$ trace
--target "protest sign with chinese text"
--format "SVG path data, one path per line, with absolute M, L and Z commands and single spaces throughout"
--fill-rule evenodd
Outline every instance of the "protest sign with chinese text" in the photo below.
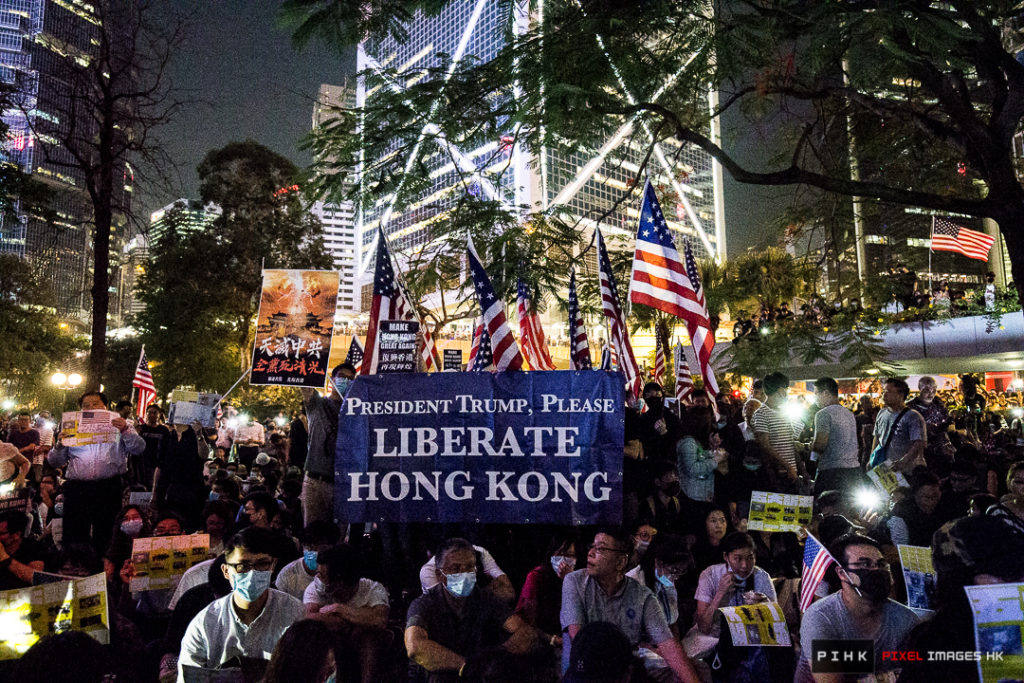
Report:
M 110 642 L 107 588 L 105 574 L 102 573 L 79 579 L 68 578 L 26 588 L 0 592 L 0 660 L 18 659 L 42 637 L 71 630 L 83 631 L 104 645 Z
M 812 521 L 813 496 L 806 496 L 758 491 L 752 491 L 747 529 L 774 532 L 795 532 Z
M 884 493 L 886 500 L 897 488 L 908 487 L 909 483 L 904 474 L 893 470 L 891 466 L 887 461 L 872 469 L 867 472 L 867 476 L 878 489 Z
M 250 379 L 251 385 L 274 385 L 322 388 L 325 382 L 331 345 L 339 278 L 339 273 L 332 271 L 264 270 L 263 281 Z
M 791 646 L 792 642 L 782 609 L 777 602 L 764 602 L 757 604 L 719 608 L 723 615 L 728 626 L 734 646 Z
M 129 589 L 134 592 L 172 588 L 176 586 L 181 577 L 187 569 L 209 558 L 209 534 L 194 534 L 190 535 L 138 538 L 133 540 L 132 563 L 134 570 Z
M 997 683 L 1005 681 L 1020 681 L 1024 675 L 1024 641 L 1021 634 L 1024 629 L 1024 583 L 975 585 L 964 587 L 973 613 L 975 630 L 976 649 L 980 655 L 978 665 L 981 683 Z
M 382 320 L 379 324 L 379 332 L 377 336 L 377 373 L 416 372 L 416 361 L 417 335 L 419 331 L 419 323 L 414 321 L 388 320 Z
M 907 605 L 921 616 L 927 617 L 934 609 L 934 596 L 937 576 L 932 563 L 931 548 L 918 546 L 904 545 L 897 545 L 898 552 L 903 571 L 907 594 Z
M 615 372 L 553 372 L 451 373 L 359 376 L 350 388 L 340 411 L 335 469 L 335 504 L 338 517 L 344 521 L 597 524 L 621 522 L 624 398 L 622 377 Z
M 216 426 L 216 406 L 221 397 L 219 394 L 177 389 L 172 393 L 170 407 L 167 420 L 168 424 L 181 425 L 189 425 L 197 421 L 204 427 L 212 428 Z
M 103 443 L 115 443 L 119 434 L 119 430 L 111 424 L 112 419 L 121 417 L 115 412 L 104 410 L 82 411 L 66 412 L 62 414 L 62 431 L 70 434 L 62 437 L 61 441 L 64 446 L 79 446 Z

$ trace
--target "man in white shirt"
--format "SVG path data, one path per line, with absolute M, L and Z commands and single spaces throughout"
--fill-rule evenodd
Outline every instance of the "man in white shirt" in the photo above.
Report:
M 358 662 L 361 683 L 373 683 L 380 680 L 380 662 L 392 640 L 391 633 L 386 630 L 389 607 L 388 591 L 378 582 L 362 577 L 358 552 L 347 544 L 340 544 L 318 553 L 316 577 L 306 590 L 303 600 L 307 617 L 324 623 L 340 636 L 336 656 L 343 661 Z
M 337 544 L 341 540 L 338 526 L 325 520 L 317 520 L 306 526 L 299 535 L 304 555 L 288 564 L 278 573 L 274 583 L 274 587 L 295 597 L 302 600 L 306 590 L 317 576 L 318 562 L 318 554 Z
M 704 634 L 711 634 L 715 629 L 715 616 L 719 608 L 764 602 L 775 602 L 777 598 L 771 576 L 764 570 L 756 566 L 755 544 L 751 536 L 744 532 L 733 532 L 724 538 L 721 543 L 724 563 L 709 566 L 701 573 L 695 595 L 697 606 L 696 624 Z
M 494 596 L 506 602 L 512 603 L 515 599 L 515 590 L 505 572 L 499 567 L 491 554 L 484 547 L 473 545 L 479 559 L 479 563 L 485 575 L 492 579 L 487 588 Z M 436 570 L 436 557 L 431 557 L 421 568 L 419 574 L 422 589 L 424 594 L 439 583 Z
M 271 578 L 276 561 L 272 554 L 275 547 L 273 531 L 250 526 L 237 534 L 226 545 L 223 572 L 233 588 L 231 594 L 216 600 L 199 612 L 189 625 L 182 641 L 178 665 L 178 683 L 185 682 L 185 667 L 215 669 L 236 661 L 240 664 L 249 660 L 269 660 L 276 644 L 291 625 L 303 616 L 302 603 L 285 593 L 270 588 Z
M 793 425 L 791 420 L 783 413 L 782 408 L 787 399 L 789 383 L 788 377 L 781 373 L 771 373 L 764 378 L 763 385 L 766 398 L 765 404 L 754 413 L 752 424 L 756 440 L 770 458 L 774 466 L 778 468 L 791 483 L 796 484 L 799 474 L 804 472 L 803 463 L 796 451 Z

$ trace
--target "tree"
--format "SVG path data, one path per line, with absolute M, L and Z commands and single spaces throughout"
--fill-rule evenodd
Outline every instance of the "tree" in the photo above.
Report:
M 47 289 L 44 281 L 30 263 L 12 254 L 0 254 L 0 340 L 0 386 L 4 387 L 6 395 L 26 399 L 30 396 L 37 396 L 49 387 L 48 376 L 79 346 L 72 336 L 61 329 L 59 320 L 52 308 L 52 294 Z
M 99 388 L 106 363 L 107 323 L 109 304 L 111 230 L 130 215 L 130 192 L 125 190 L 125 176 L 134 168 L 164 169 L 168 164 L 167 156 L 154 140 L 155 131 L 170 120 L 182 104 L 167 77 L 167 64 L 184 37 L 183 24 L 156 0 L 103 0 L 75 9 L 88 14 L 76 39 L 52 50 L 63 56 L 60 87 L 47 89 L 54 96 L 38 103 L 47 116 L 25 112 L 34 136 L 56 142 L 43 147 L 49 165 L 64 169 L 67 177 L 74 179 L 74 185 L 62 189 L 77 202 L 82 191 L 91 216 L 92 248 L 92 303 L 91 346 L 86 388 Z
M 713 5 L 707 1 L 657 0 L 641 3 L 611 3 L 606 0 L 545 1 L 543 18 L 488 61 L 463 60 L 445 79 L 446 64 L 392 98 L 385 93 L 376 107 L 361 112 L 372 135 L 407 140 L 421 129 L 416 120 L 427 110 L 443 134 L 503 131 L 537 150 L 542 146 L 583 150 L 625 125 L 652 130 L 647 145 L 670 137 L 706 150 L 740 183 L 813 187 L 831 193 L 993 219 L 1006 239 L 1020 301 L 1024 302 L 1024 194 L 1012 145 L 1024 115 L 1024 66 L 1016 60 L 1018 3 L 1007 0 L 980 3 L 964 0 L 936 3 L 915 0 L 828 2 L 797 0 L 745 0 Z M 339 0 L 293 0 L 285 5 L 300 40 L 354 41 L 384 30 L 401 35 L 402 25 L 418 7 L 434 12 L 440 3 L 384 0 L 353 4 Z M 771 121 L 777 154 L 759 169 L 743 165 L 710 134 L 710 124 L 726 110 L 741 110 L 751 123 Z M 852 129 L 859 151 L 876 164 L 853 179 L 846 154 L 836 154 L 835 141 Z M 939 159 L 964 171 L 947 177 L 921 172 Z M 382 186 L 398 181 L 395 173 L 379 168 Z M 718 105 L 712 113 L 707 105 L 711 85 L 718 91 Z M 511 36 L 514 2 L 506 1 Z
M 278 268 L 324 269 L 332 267 L 322 239 L 322 225 L 304 208 L 297 185 L 298 169 L 286 159 L 251 140 L 232 143 L 208 153 L 199 166 L 200 192 L 204 204 L 217 204 L 223 213 L 203 229 L 188 228 L 179 209 L 173 209 L 166 218 L 169 227 L 152 241 L 150 267 L 139 279 L 138 294 L 146 309 L 133 320 L 154 366 L 154 378 L 159 389 L 185 386 L 224 391 L 250 363 L 262 282 L 260 270 Z

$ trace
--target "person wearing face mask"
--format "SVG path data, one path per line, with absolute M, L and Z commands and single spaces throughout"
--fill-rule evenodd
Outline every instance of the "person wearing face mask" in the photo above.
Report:
M 673 412 L 664 408 L 664 392 L 662 386 L 655 382 L 648 382 L 643 388 L 643 400 L 646 405 L 647 410 L 639 415 L 637 421 L 644 454 L 648 460 L 670 459 L 674 457 L 676 444 L 682 433 L 679 420 Z
M 756 560 L 755 543 L 751 536 L 744 532 L 731 532 L 720 544 L 723 563 L 712 565 L 701 572 L 695 596 L 697 603 L 696 623 L 702 633 L 711 634 L 716 630 L 715 615 L 719 607 L 736 606 L 776 600 L 776 594 L 770 574 L 755 565 Z
M 331 392 L 329 397 L 323 398 L 318 391 L 304 386 L 301 390 L 308 423 L 307 453 L 304 465 L 304 477 L 301 495 L 305 526 L 316 520 L 334 521 L 334 459 L 337 436 L 339 413 L 343 397 L 355 378 L 355 367 L 348 363 L 342 363 L 334 368 L 331 374 Z M 341 529 L 344 537 L 346 529 Z
M 527 623 L 540 631 L 540 639 L 557 647 L 561 645 L 561 628 L 559 620 L 559 611 L 563 578 L 575 569 L 577 560 L 574 540 L 570 535 L 559 533 L 549 542 L 544 562 L 530 571 L 525 580 L 515 611 Z
M 678 593 L 676 584 L 691 567 L 693 560 L 686 547 L 684 538 L 669 534 L 660 534 L 654 539 L 647 555 L 638 566 L 626 573 L 626 576 L 639 582 L 653 592 L 661 606 L 671 630 L 676 638 L 680 637 L 678 625 L 680 614 Z
M 313 583 L 318 571 L 318 554 L 337 544 L 341 540 L 339 528 L 332 523 L 320 520 L 307 525 L 299 534 L 303 555 L 282 568 L 275 580 L 274 587 L 301 600 L 308 586 Z
M 944 522 L 937 510 L 941 497 L 940 480 L 931 472 L 920 470 L 911 474 L 911 496 L 897 503 L 894 507 L 888 525 L 891 539 L 894 545 L 903 544 L 928 547 L 933 534 Z
M 221 569 L 233 589 L 229 595 L 216 600 L 200 611 L 189 624 L 181 643 L 178 665 L 178 683 L 185 682 L 185 667 L 218 668 L 234 660 L 269 660 L 276 644 L 292 624 L 302 618 L 304 612 L 302 603 L 293 597 L 270 587 L 272 574 L 276 561 L 273 555 L 274 543 L 272 531 L 251 526 L 232 537 L 225 547 L 225 561 Z
M 510 609 L 506 603 L 477 587 L 477 556 L 473 545 L 465 539 L 453 538 L 445 541 L 435 554 L 435 569 L 438 583 L 411 603 L 407 615 L 404 643 L 410 662 L 423 669 L 427 683 L 447 683 L 462 679 L 475 680 L 474 670 L 482 665 L 480 658 L 490 649 L 502 647 L 515 654 L 525 653 L 535 643 L 535 631 Z
M 844 680 L 841 674 L 811 673 L 811 662 L 816 656 L 815 640 L 873 640 L 875 674 L 899 668 L 899 663 L 882 657 L 883 652 L 904 649 L 905 640 L 919 620 L 911 609 L 889 598 L 892 582 L 889 566 L 878 543 L 871 538 L 857 534 L 847 534 L 835 540 L 829 547 L 829 552 L 839 565 L 835 569 L 842 587 L 839 591 L 813 603 L 804 614 L 800 629 L 801 651 L 794 683 L 820 683 Z
M 387 648 L 392 641 L 392 634 L 386 630 L 389 607 L 389 595 L 382 584 L 362 576 L 358 551 L 348 544 L 340 544 L 317 553 L 316 577 L 306 590 L 303 599 L 307 617 L 324 623 L 337 635 L 338 648 L 337 652 L 339 669 L 355 674 L 345 679 L 357 679 L 363 683 L 374 683 L 380 679 L 380 666 Z
M 505 571 L 499 566 L 489 551 L 481 546 L 473 545 L 478 557 L 478 565 L 489 580 L 485 588 L 489 592 L 510 605 L 514 603 L 515 597 L 515 590 Z M 436 569 L 437 556 L 435 555 L 428 560 L 420 569 L 419 574 L 421 589 L 425 593 L 440 582 Z
M 668 461 L 657 461 L 651 465 L 651 474 L 654 490 L 644 501 L 640 510 L 640 522 L 665 532 L 679 534 L 692 533 L 691 525 L 684 514 L 682 499 L 682 489 L 675 463 Z

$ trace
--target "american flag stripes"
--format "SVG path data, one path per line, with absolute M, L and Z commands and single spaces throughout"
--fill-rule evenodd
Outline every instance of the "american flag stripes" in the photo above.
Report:
M 714 406 L 715 398 L 719 391 L 715 375 L 710 363 L 712 352 L 715 344 L 714 335 L 710 328 L 710 318 L 695 259 L 689 241 L 685 240 L 684 245 L 685 260 L 687 274 L 697 298 L 701 311 L 700 315 L 689 315 L 684 317 L 691 340 L 696 352 L 698 362 L 704 382 L 704 387 Z
M 517 307 L 521 347 L 531 370 L 554 370 L 555 366 L 551 359 L 539 318 L 533 307 L 529 287 L 520 277 L 517 284 Z
M 596 240 L 598 252 L 599 276 L 603 311 L 609 330 L 609 344 L 633 398 L 640 398 L 643 379 L 631 346 L 624 316 L 618 296 L 617 288 L 602 234 L 597 230 Z
M 484 371 L 493 364 L 493 356 L 490 338 L 482 322 L 478 326 L 475 333 L 469 361 L 466 368 L 471 371 L 480 372 Z
M 630 286 L 630 301 L 650 306 L 688 321 L 690 317 L 698 317 L 706 314 L 685 267 L 683 258 L 677 250 L 651 183 L 649 179 L 645 184 L 636 237 L 636 241 Z
M 592 369 L 592 364 L 588 339 L 583 319 L 579 309 L 576 287 L 575 271 L 571 270 L 570 276 L 568 298 L 569 336 L 569 358 L 570 370 L 587 370 Z
M 989 252 L 996 238 L 983 232 L 968 229 L 960 226 L 948 220 L 933 217 L 931 245 L 932 251 L 948 251 L 958 253 L 973 259 L 987 261 Z
M 666 364 L 665 351 L 660 335 L 656 333 L 656 348 L 654 374 L 655 381 L 660 384 L 664 384 Z
M 140 357 L 132 383 L 132 387 L 138 390 L 138 415 L 140 419 L 145 419 L 145 415 L 148 407 L 156 402 L 157 396 L 153 379 L 145 353 L 144 345 L 140 353 Z
M 346 357 L 345 362 L 350 364 L 355 368 L 356 374 L 359 374 L 364 355 L 363 347 L 356 336 L 353 336 Z
M 378 365 L 378 330 L 381 320 L 402 320 L 404 315 L 410 312 L 405 298 L 397 284 L 393 267 L 383 231 L 379 230 L 378 237 L 375 272 L 373 284 L 373 293 L 363 362 L 359 374 L 376 374 Z
M 675 372 L 675 397 L 681 405 L 687 405 L 691 402 L 691 397 L 694 391 L 694 385 L 682 344 L 677 342 L 674 350 Z
M 817 588 L 829 567 L 835 560 L 821 544 L 809 532 L 805 542 L 803 558 L 803 570 L 800 588 L 799 607 L 802 613 L 811 605 Z
M 523 359 L 506 319 L 503 303 L 496 295 L 489 279 L 470 238 L 467 243 L 469 268 L 475 286 L 477 297 L 482 313 L 484 328 L 490 339 L 490 345 L 496 371 L 522 369 Z
M 601 354 L 601 360 L 600 369 L 603 370 L 609 371 L 613 369 L 613 361 L 610 346 L 606 344 L 603 348 Z

